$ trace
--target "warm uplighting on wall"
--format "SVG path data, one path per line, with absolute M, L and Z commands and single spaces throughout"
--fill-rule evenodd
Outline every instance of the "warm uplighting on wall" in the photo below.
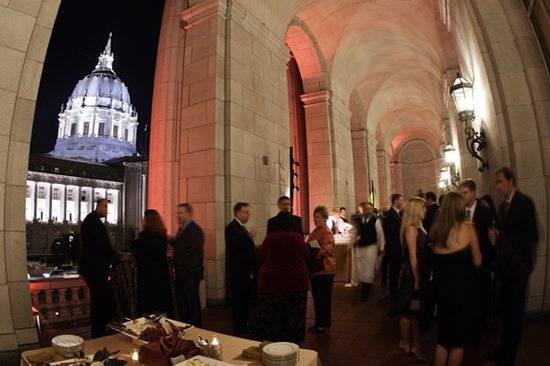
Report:
M 466 144 L 468 150 L 473 157 L 480 161 L 481 165 L 478 169 L 481 173 L 489 168 L 489 163 L 481 157 L 480 152 L 486 147 L 487 143 L 486 137 L 483 129 L 479 132 L 475 131 L 472 124 L 475 119 L 473 87 L 472 83 L 467 80 L 458 73 L 456 78 L 450 88 L 450 94 L 452 95 L 458 114 L 459 119 L 464 125 L 467 142 Z
M 452 145 L 448 144 L 444 149 L 444 156 L 446 164 L 450 165 L 452 164 L 456 166 L 457 164 L 458 166 L 458 154 L 456 150 Z

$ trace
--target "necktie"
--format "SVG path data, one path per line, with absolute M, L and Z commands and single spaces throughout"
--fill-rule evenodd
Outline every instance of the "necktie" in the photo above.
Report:
M 505 201 L 504 204 L 504 214 L 506 215 L 510 207 L 510 203 L 507 201 Z
M 466 209 L 466 219 L 467 221 L 471 221 L 472 217 L 471 219 L 471 211 L 470 209 Z

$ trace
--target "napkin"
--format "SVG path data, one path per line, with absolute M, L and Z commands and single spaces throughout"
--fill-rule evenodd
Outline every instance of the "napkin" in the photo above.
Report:
M 199 349 L 194 345 L 192 341 L 179 338 L 176 334 L 170 336 L 164 337 L 158 341 L 149 343 L 142 346 L 139 353 L 139 359 L 141 364 L 153 366 L 171 366 L 171 359 L 183 355 L 187 359 L 195 356 L 199 354 Z

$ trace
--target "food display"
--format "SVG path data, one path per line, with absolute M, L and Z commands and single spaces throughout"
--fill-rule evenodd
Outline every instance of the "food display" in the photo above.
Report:
M 180 334 L 193 326 L 173 320 L 172 320 L 162 316 L 149 316 L 127 321 L 127 322 L 118 325 L 114 324 L 110 325 L 112 329 L 144 343 L 148 343 L 157 341 L 166 336 L 174 334 Z
M 179 363 L 174 366 L 233 366 L 235 365 L 229 363 L 202 356 L 197 356 L 190 359 L 180 363 Z
M 81 337 L 73 335 L 60 335 L 52 338 L 52 347 L 54 351 L 61 355 L 65 357 L 71 357 L 80 353 L 84 348 L 84 341 Z

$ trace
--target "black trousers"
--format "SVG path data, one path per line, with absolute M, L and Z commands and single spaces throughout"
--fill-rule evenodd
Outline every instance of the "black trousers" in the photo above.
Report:
M 89 290 L 91 302 L 90 316 L 91 324 L 91 334 L 92 338 L 97 338 L 105 336 L 107 333 L 107 324 L 114 320 L 115 306 L 114 293 L 111 284 L 107 278 L 84 278 Z
M 202 327 L 202 311 L 200 301 L 199 289 L 201 280 L 196 278 L 185 276 L 176 276 L 176 287 L 177 297 L 178 317 L 184 322 L 198 327 Z
M 245 330 L 248 326 L 251 302 L 254 291 L 254 280 L 250 278 L 250 275 L 245 277 L 237 277 L 229 279 L 229 283 L 231 294 L 231 301 L 233 316 L 234 331 L 240 331 Z
M 497 365 L 502 366 L 510 366 L 514 365 L 520 341 L 523 324 L 525 308 L 525 300 L 528 281 L 528 277 L 522 277 L 511 280 L 503 280 L 501 289 L 502 333 L 500 344 L 498 350 Z
M 389 254 L 389 276 L 390 298 L 396 300 L 398 296 L 399 281 L 402 258 L 401 252 L 400 251 L 396 253 L 386 253 Z
M 331 315 L 332 291 L 334 279 L 334 274 L 322 274 L 320 275 L 312 276 L 310 281 L 311 283 L 311 289 L 314 303 L 315 315 L 315 326 L 326 328 L 331 326 Z
M 488 316 L 489 310 L 489 305 L 491 301 L 492 286 L 491 285 L 491 267 L 482 266 L 478 271 L 478 278 L 480 298 L 480 319 L 482 324 L 486 321 Z
M 388 279 L 388 275 L 390 259 L 390 256 L 388 252 L 385 252 L 381 262 L 381 282 L 384 286 L 387 283 Z

